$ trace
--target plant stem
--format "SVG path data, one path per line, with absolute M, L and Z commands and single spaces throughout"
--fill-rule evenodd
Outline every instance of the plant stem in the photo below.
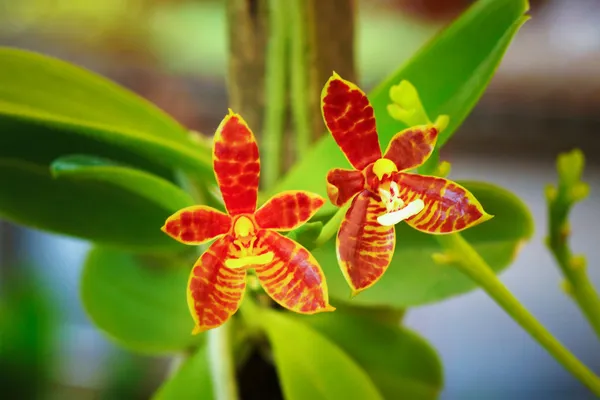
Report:
M 459 233 L 450 235 L 440 235 L 436 237 L 440 243 L 456 261 L 455 266 L 481 286 L 500 306 L 559 362 L 578 379 L 597 395 L 600 395 L 600 379 L 582 363 L 541 325 L 502 283 L 483 259 Z
M 566 290 L 568 294 L 572 296 L 597 335 L 600 339 L 600 299 L 586 272 L 585 260 L 581 257 L 574 257 L 567 242 L 568 234 L 568 215 L 574 203 L 565 197 L 568 195 L 568 189 L 560 186 L 556 198 L 550 199 L 548 203 L 549 233 L 547 244 L 566 280 Z
M 285 124 L 286 96 L 287 34 L 287 3 L 279 0 L 268 0 L 269 30 L 266 53 L 265 76 L 265 110 L 263 128 L 262 143 L 262 169 L 261 173 L 263 180 L 264 189 L 268 190 L 277 180 L 281 172 L 282 138 Z
M 232 356 L 230 336 L 230 321 L 217 328 L 209 330 L 207 333 L 208 358 L 212 377 L 214 396 L 215 400 L 237 400 L 238 396 L 234 362 Z
M 338 231 L 340 225 L 349 207 L 349 204 L 340 208 L 336 212 L 323 227 L 319 235 L 315 241 L 314 247 L 317 248 L 322 246 L 334 236 Z
M 308 12 L 309 3 L 305 0 L 289 0 L 289 20 L 291 44 L 291 57 L 290 61 L 291 85 L 292 96 L 291 97 L 291 107 L 295 126 L 296 144 L 294 148 L 296 159 L 298 159 L 308 151 L 312 140 L 311 117 L 310 84 L 309 71 L 309 43 L 308 36 L 309 30 L 307 26 L 309 13 Z

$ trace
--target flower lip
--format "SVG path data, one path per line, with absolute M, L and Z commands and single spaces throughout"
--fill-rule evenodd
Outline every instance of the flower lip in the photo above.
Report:
M 386 158 L 380 158 L 374 163 L 373 168 L 373 172 L 381 182 L 384 176 L 389 175 L 394 172 L 398 171 L 397 167 L 394 162 Z

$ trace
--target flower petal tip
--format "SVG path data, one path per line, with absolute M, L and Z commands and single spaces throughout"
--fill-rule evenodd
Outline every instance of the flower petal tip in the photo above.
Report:
M 324 312 L 332 312 L 336 310 L 337 309 L 329 304 L 327 304 L 325 308 L 321 311 Z
M 206 330 L 208 329 L 204 328 L 203 328 L 198 325 L 196 325 L 193 329 L 191 333 L 192 335 L 196 335 L 205 331 Z
M 334 72 L 333 70 L 332 75 L 330 79 L 343 79 L 335 70 Z

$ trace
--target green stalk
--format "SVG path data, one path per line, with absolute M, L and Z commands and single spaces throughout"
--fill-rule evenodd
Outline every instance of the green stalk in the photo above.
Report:
M 564 286 L 565 290 L 575 301 L 600 339 L 600 298 L 588 277 L 586 269 L 586 262 L 584 256 L 574 256 L 569 246 L 568 239 L 570 234 L 568 226 L 568 216 L 573 206 L 579 201 L 583 200 L 589 193 L 589 186 L 581 180 L 584 167 L 584 156 L 580 150 L 574 150 L 568 153 L 561 154 L 558 159 L 557 166 L 559 177 L 558 188 L 556 189 L 551 185 L 547 187 L 546 192 L 548 207 L 548 218 L 549 222 L 547 244 L 566 280 Z
M 314 246 L 316 248 L 323 246 L 326 242 L 330 240 L 338 231 L 340 225 L 349 207 L 349 204 L 338 209 L 335 214 L 331 217 L 323 227 L 319 235 L 315 241 Z
M 295 127 L 296 143 L 294 150 L 296 160 L 300 159 L 309 150 L 312 136 L 311 125 L 310 81 L 309 72 L 309 53 L 308 28 L 307 23 L 309 15 L 308 10 L 310 6 L 309 2 L 305 0 L 289 0 L 289 20 L 291 44 L 291 61 L 290 65 L 291 81 L 291 108 Z
M 600 379 L 583 364 L 539 323 L 502 283 L 483 259 L 460 234 L 436 236 L 440 244 L 447 250 L 447 254 L 458 269 L 482 287 L 491 298 L 507 312 L 510 316 L 572 374 L 589 388 L 595 395 L 600 395 Z
M 269 30 L 266 53 L 265 78 L 265 111 L 263 128 L 261 156 L 262 163 L 261 171 L 265 191 L 271 188 L 278 179 L 281 172 L 282 142 L 285 120 L 286 103 L 287 21 L 287 3 L 279 0 L 268 0 Z
M 235 369 L 235 365 L 233 359 L 230 332 L 231 320 L 221 326 L 210 330 L 206 333 L 207 337 L 208 359 L 212 377 L 214 400 L 237 400 L 238 396 Z

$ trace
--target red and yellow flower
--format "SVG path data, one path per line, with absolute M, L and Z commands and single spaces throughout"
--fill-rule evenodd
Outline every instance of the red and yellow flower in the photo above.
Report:
M 460 231 L 485 221 L 493 217 L 484 211 L 481 205 L 469 191 L 455 182 L 439 177 L 421 175 L 407 172 L 423 164 L 433 152 L 440 127 L 431 123 L 406 129 L 394 135 L 383 155 L 380 148 L 373 109 L 366 95 L 354 84 L 334 74 L 325 85 L 322 94 L 322 111 L 326 126 L 354 169 L 332 169 L 327 176 L 327 189 L 329 198 L 334 205 L 340 207 L 351 201 L 338 232 L 336 244 L 338 261 L 342 271 L 354 295 L 376 283 L 383 275 L 392 260 L 395 244 L 395 224 L 401 221 L 420 231 L 432 234 L 446 234 Z
M 335 309 L 329 304 L 327 287 L 323 273 L 315 258 L 301 245 L 277 232 L 290 231 L 299 227 L 311 218 L 324 203 L 324 199 L 315 194 L 302 191 L 287 191 L 274 196 L 256 211 L 260 169 L 259 150 L 253 134 L 243 119 L 230 111 L 216 131 L 213 149 L 213 166 L 217 182 L 221 191 L 227 214 L 207 206 L 194 206 L 182 209 L 168 218 L 162 230 L 176 240 L 189 245 L 199 245 L 217 238 L 199 258 L 191 271 L 187 291 L 188 306 L 195 322 L 194 334 L 220 326 L 236 312 L 241 302 L 245 291 L 247 270 L 252 268 L 266 293 L 281 306 L 298 313 L 311 314 Z

